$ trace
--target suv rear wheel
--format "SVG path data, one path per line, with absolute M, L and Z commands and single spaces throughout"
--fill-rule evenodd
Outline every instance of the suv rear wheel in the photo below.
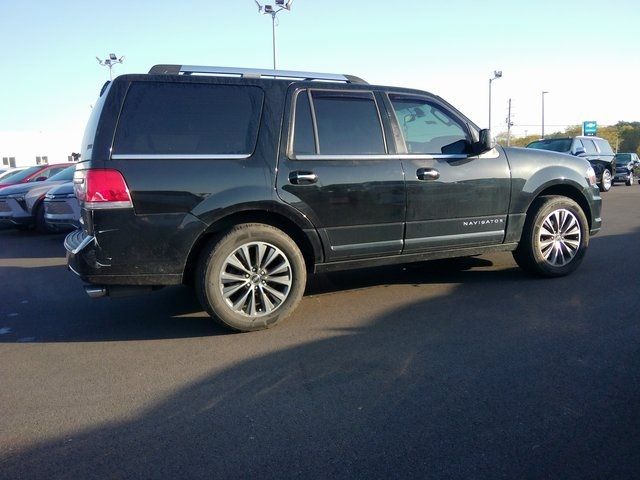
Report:
M 611 171 L 605 168 L 602 173 L 602 176 L 601 181 L 599 185 L 599 188 L 601 192 L 607 192 L 611 189 L 612 183 L 612 176 Z
M 306 271 L 304 259 L 300 250 L 292 239 L 281 230 L 265 224 L 250 223 L 236 226 L 210 242 L 201 254 L 196 274 L 196 291 L 202 305 L 210 315 L 226 326 L 238 331 L 253 331 L 271 327 L 289 315 L 301 300 L 306 283 Z
M 560 196 L 544 196 L 535 200 L 528 213 L 521 240 L 513 255 L 517 263 L 523 270 L 536 275 L 550 277 L 564 276 L 574 271 L 580 264 L 588 245 L 588 224 L 584 213 L 579 205 L 574 201 L 568 198 Z

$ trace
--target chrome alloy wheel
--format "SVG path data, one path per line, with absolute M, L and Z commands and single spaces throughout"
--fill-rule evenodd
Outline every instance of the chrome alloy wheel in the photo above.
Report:
M 582 237 L 580 224 L 575 215 L 567 209 L 559 209 L 552 212 L 544 219 L 538 235 L 538 239 L 539 251 L 546 262 L 555 267 L 560 267 L 565 265 L 571 261 L 578 251 L 580 246 Z
M 240 246 L 225 259 L 219 278 L 219 286 L 223 297 L 228 306 L 237 313 L 251 317 L 260 317 L 271 313 L 280 307 L 288 297 L 292 284 L 292 269 L 289 261 L 284 253 L 274 245 L 264 242 L 251 242 Z
M 612 177 L 611 172 L 607 169 L 605 169 L 602 174 L 602 182 L 603 188 L 607 191 L 611 188 L 612 184 Z

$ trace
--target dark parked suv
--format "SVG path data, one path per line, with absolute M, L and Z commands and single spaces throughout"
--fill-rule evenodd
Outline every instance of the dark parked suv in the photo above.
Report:
M 370 85 L 355 77 L 343 75 L 158 65 L 146 75 L 122 75 L 104 88 L 87 126 L 73 184 L 81 207 L 81 228 L 65 239 L 69 267 L 90 285 L 85 288 L 91 296 L 115 295 L 192 282 L 203 305 L 212 316 L 233 329 L 247 331 L 269 327 L 289 314 L 301 299 L 308 273 L 471 255 L 512 250 L 517 263 L 528 272 L 551 277 L 569 274 L 581 263 L 591 236 L 601 228 L 601 202 L 593 169 L 585 159 L 550 152 L 492 146 L 488 130 L 481 130 L 442 98 L 422 91 Z

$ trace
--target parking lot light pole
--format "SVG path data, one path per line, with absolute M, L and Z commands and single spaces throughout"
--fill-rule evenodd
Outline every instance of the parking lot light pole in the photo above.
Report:
M 112 73 L 112 68 L 117 64 L 122 64 L 124 60 L 124 55 L 119 58 L 113 53 L 110 53 L 108 58 L 102 60 L 96 56 L 98 63 L 102 66 L 106 66 L 109 68 L 110 80 L 113 80 Z
M 276 70 L 276 18 L 277 14 L 284 10 L 290 11 L 293 0 L 275 0 L 275 5 L 267 4 L 263 5 L 258 2 L 258 0 L 254 0 L 258 7 L 259 13 L 270 15 L 272 20 L 272 37 L 273 59 L 273 69 Z
M 502 77 L 502 71 L 494 71 L 494 77 L 489 79 L 489 99 L 488 124 L 488 128 L 491 129 L 491 119 L 492 101 L 491 97 L 492 91 L 492 83 L 493 81 Z
M 544 130 L 545 120 L 545 99 L 544 95 L 550 92 L 546 91 L 542 91 L 541 96 L 541 103 L 542 107 L 541 110 L 542 114 L 541 133 L 541 138 L 544 139 L 545 134 Z

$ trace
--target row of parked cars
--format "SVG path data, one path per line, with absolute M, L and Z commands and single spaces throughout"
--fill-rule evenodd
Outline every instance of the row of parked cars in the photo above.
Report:
M 637 180 L 640 184 L 640 159 L 636 153 L 615 153 L 606 139 L 590 136 L 575 136 L 577 137 L 553 138 L 548 138 L 535 141 L 526 146 L 530 148 L 558 152 L 580 157 L 587 159 L 594 169 L 600 191 L 606 192 L 617 182 L 624 183 L 629 187 Z
M 0 225 L 10 225 L 20 229 L 34 228 L 42 233 L 72 229 L 79 226 L 80 211 L 78 202 L 74 193 L 72 182 L 76 164 L 57 164 L 16 168 L 0 173 Z

